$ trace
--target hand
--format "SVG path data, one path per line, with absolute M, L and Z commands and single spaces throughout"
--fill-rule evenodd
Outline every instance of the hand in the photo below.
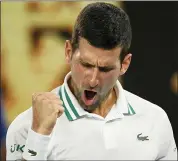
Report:
M 33 115 L 32 126 L 32 130 L 36 132 L 45 135 L 50 135 L 56 123 L 58 117 L 59 117 L 63 114 L 64 110 L 64 108 L 62 105 L 63 102 L 60 100 L 59 96 L 53 93 L 49 92 L 41 92 L 37 93 L 34 93 L 32 96 L 32 103 Z

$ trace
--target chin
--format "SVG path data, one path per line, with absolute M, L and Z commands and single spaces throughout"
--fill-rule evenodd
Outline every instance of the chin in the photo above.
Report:
M 95 103 L 95 104 L 88 106 L 84 104 L 83 109 L 89 112 L 92 112 L 93 111 L 101 105 L 99 103 Z

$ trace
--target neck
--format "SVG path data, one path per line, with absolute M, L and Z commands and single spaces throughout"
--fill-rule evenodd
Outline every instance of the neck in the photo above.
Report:
M 103 117 L 104 118 L 105 118 L 111 109 L 112 107 L 115 103 L 117 99 L 116 93 L 114 89 L 115 88 L 113 88 L 107 98 L 101 105 L 101 106 L 97 108 L 93 111 L 91 112 L 94 113 Z

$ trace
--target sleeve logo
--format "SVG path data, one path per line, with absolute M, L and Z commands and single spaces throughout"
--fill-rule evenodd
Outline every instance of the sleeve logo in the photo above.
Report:
M 11 153 L 12 153 L 16 152 L 14 151 L 23 152 L 23 150 L 25 146 L 26 145 L 15 144 L 13 145 L 11 145 L 11 150 L 10 148 Z
M 30 155 L 32 156 L 36 156 L 37 154 L 38 153 L 32 150 L 28 149 L 28 153 L 32 154 Z

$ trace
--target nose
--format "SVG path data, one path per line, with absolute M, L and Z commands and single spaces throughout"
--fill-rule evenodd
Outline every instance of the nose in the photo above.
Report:
M 97 72 L 99 72 L 97 68 L 93 68 L 92 76 L 89 84 L 90 84 L 90 87 L 94 88 L 95 87 L 99 84 L 98 75 L 99 73 Z

